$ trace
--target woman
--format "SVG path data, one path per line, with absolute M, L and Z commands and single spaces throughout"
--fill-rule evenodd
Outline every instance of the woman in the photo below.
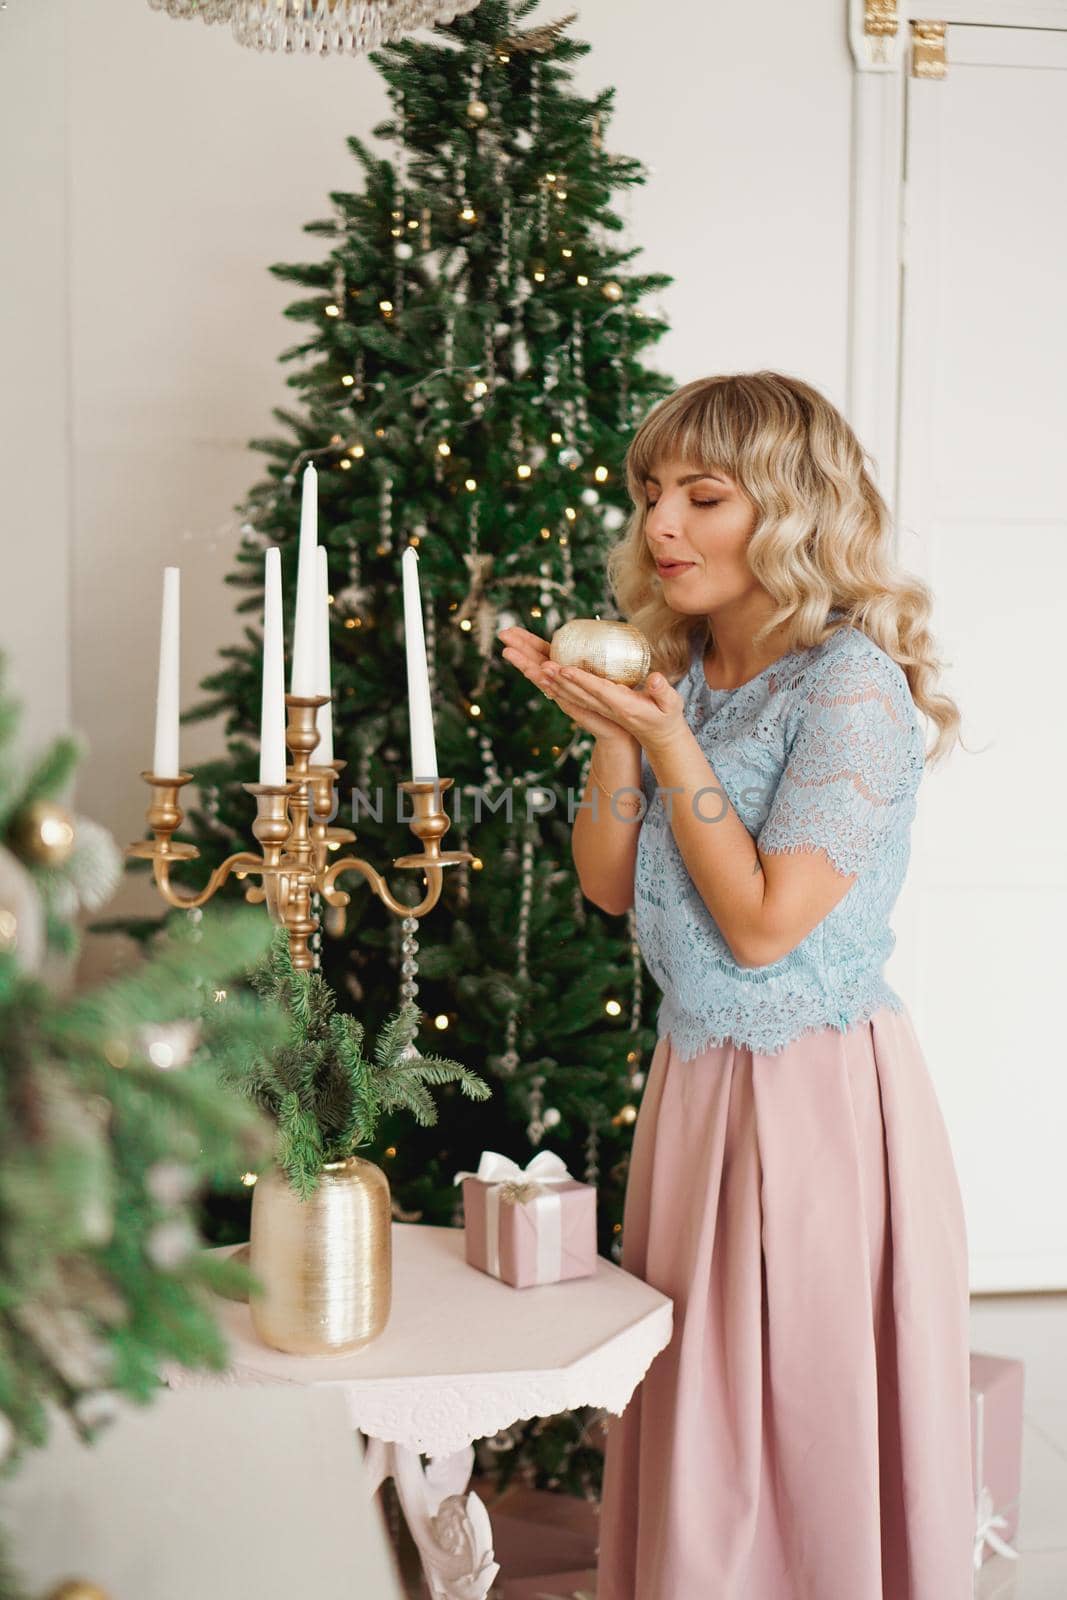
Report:
M 640 427 L 625 457 L 634 518 L 607 563 L 617 607 L 651 642 L 654 670 L 639 691 L 549 661 L 547 643 L 521 627 L 503 629 L 504 655 L 596 738 L 586 793 L 573 830 L 573 856 L 585 896 L 611 914 L 634 907 L 640 951 L 663 992 L 654 1051 L 634 1133 L 624 1212 L 622 1265 L 674 1299 L 674 1332 L 624 1413 L 609 1425 L 602 1504 L 598 1600 L 971 1600 L 973 1515 L 970 1459 L 967 1241 L 961 1195 L 942 1113 L 907 1010 L 880 971 L 895 942 L 887 924 L 905 874 L 922 770 L 958 737 L 958 708 L 936 689 L 928 588 L 892 567 L 889 518 L 850 426 L 819 392 L 792 377 L 764 371 L 693 381 L 659 403 Z M 927 756 L 918 711 L 939 729 Z

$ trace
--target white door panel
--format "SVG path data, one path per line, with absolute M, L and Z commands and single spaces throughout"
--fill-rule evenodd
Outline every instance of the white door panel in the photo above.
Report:
M 894 923 L 899 941 L 886 975 L 908 1000 L 948 1124 L 968 1216 L 972 1291 L 1067 1288 L 1067 1048 L 1062 1003 L 1067 984 L 1067 827 L 1061 817 L 1067 767 L 1061 638 L 1067 591 L 1067 191 L 1067 33 L 1050 30 L 948 25 L 944 79 L 906 78 L 905 167 L 897 503 L 900 561 L 932 584 L 936 599 L 934 629 L 947 663 L 944 687 L 962 707 L 964 738 L 976 755 L 957 747 L 945 766 L 928 771 L 921 793 L 908 881 Z

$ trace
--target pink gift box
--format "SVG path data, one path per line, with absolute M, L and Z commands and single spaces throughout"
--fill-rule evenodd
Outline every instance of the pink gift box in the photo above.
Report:
M 527 1198 L 517 1197 L 514 1182 L 490 1182 L 472 1175 L 462 1179 L 466 1260 L 473 1266 L 519 1288 L 595 1274 L 597 1258 L 596 1187 L 570 1178 L 536 1186 L 540 1193 L 529 1192 Z M 533 1186 L 523 1184 L 517 1191 L 519 1196 Z
M 975 1567 L 979 1567 L 991 1554 L 1002 1553 L 1017 1532 L 1021 1481 L 1024 1369 L 1022 1360 L 970 1352 L 970 1376 L 972 1456 L 972 1482 L 976 1508 Z
M 558 1573 L 547 1577 L 528 1578 L 505 1580 L 502 1587 L 502 1600 L 595 1600 L 597 1579 L 596 1568 L 582 1568 Z

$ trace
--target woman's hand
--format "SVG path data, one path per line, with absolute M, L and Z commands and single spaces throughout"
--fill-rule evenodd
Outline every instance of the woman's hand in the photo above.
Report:
M 684 702 L 674 688 L 658 673 L 650 674 L 643 690 L 637 691 L 580 668 L 559 666 L 550 659 L 548 642 L 519 627 L 502 629 L 499 636 L 505 643 L 504 655 L 544 692 L 556 700 L 578 725 L 602 738 L 631 738 L 649 752 L 672 740 L 684 726 Z
M 599 714 L 581 709 L 574 698 L 561 683 L 552 680 L 556 665 L 549 658 L 549 642 L 516 625 L 499 631 L 498 637 L 504 642 L 503 656 L 549 698 L 555 700 L 578 725 L 600 739 L 629 742 L 631 736 L 621 726 Z

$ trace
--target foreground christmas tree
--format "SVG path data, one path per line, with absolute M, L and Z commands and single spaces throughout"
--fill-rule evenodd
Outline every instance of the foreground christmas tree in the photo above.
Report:
M 573 90 L 571 66 L 591 49 L 565 34 L 572 17 L 523 31 L 533 1 L 484 0 L 474 13 L 370 57 L 386 81 L 394 116 L 373 131 L 392 145 L 389 160 L 350 140 L 364 173 L 360 191 L 332 194 L 333 215 L 306 228 L 327 243 L 320 261 L 272 268 L 304 291 L 288 311 L 307 336 L 285 354 L 300 407 L 275 413 L 286 435 L 254 443 L 269 458 L 268 477 L 249 493 L 235 583 L 245 592 L 238 609 L 259 613 L 265 544 L 280 545 L 290 614 L 295 585 L 301 470 L 311 460 L 319 471 L 319 540 L 328 548 L 331 591 L 335 755 L 344 759 L 342 824 L 357 828 L 357 852 L 384 868 L 408 846 L 395 784 L 410 775 L 399 558 L 408 544 L 418 545 L 439 765 L 452 827 L 443 844 L 473 851 L 474 864 L 448 870 L 441 901 L 412 938 L 371 894 L 356 887 L 344 937 L 321 939 L 322 970 L 372 1034 L 396 1006 L 399 982 L 417 982 L 423 1036 L 495 1083 L 492 1100 L 474 1108 L 446 1085 L 432 1129 L 388 1117 L 373 1157 L 388 1171 L 397 1216 L 441 1224 L 460 1220 L 453 1174 L 493 1147 L 524 1162 L 546 1135 L 577 1177 L 600 1184 L 600 1251 L 618 1257 L 628 1146 L 655 1033 L 648 1014 L 654 993 L 627 917 L 608 917 L 583 899 L 571 861 L 570 831 L 594 742 L 502 662 L 496 629 L 514 621 L 546 636 L 572 617 L 617 616 L 604 582 L 604 556 L 630 510 L 621 466 L 637 421 L 674 384 L 641 364 L 641 351 L 666 331 L 638 302 L 672 279 L 631 273 L 612 196 L 645 180 L 641 165 L 604 147 L 613 89 L 587 100 Z M 210 695 L 193 715 L 225 715 L 227 756 L 198 770 L 201 799 L 190 828 L 210 865 L 247 839 L 250 814 L 240 783 L 254 775 L 260 692 L 260 638 L 252 628 L 204 686 Z M 414 902 L 418 888 L 391 871 L 393 892 Z M 547 1445 L 539 1459 L 544 1482 L 560 1477 Z
M 279 1046 L 286 1026 L 280 1011 L 234 987 L 265 952 L 272 930 L 263 913 L 226 908 L 197 924 L 181 916 L 157 939 L 147 959 L 120 978 L 88 992 L 73 992 L 71 959 L 77 948 L 76 913 L 102 905 L 117 883 L 122 859 L 104 828 L 67 810 L 62 799 L 79 754 L 73 740 L 59 739 L 35 763 L 21 764 L 13 748 L 18 713 L 0 683 L 0 1472 L 14 1472 L 25 1450 L 45 1442 L 50 1407 L 64 1410 L 87 1441 L 117 1413 L 117 1397 L 148 1402 L 159 1387 L 161 1362 L 222 1368 L 228 1356 L 206 1291 L 245 1283 L 245 1275 L 201 1252 L 194 1207 L 203 1185 L 269 1158 L 273 1137 L 268 1123 L 217 1080 Z M 23 1589 L 0 1535 L 0 1596 L 13 1600 Z

